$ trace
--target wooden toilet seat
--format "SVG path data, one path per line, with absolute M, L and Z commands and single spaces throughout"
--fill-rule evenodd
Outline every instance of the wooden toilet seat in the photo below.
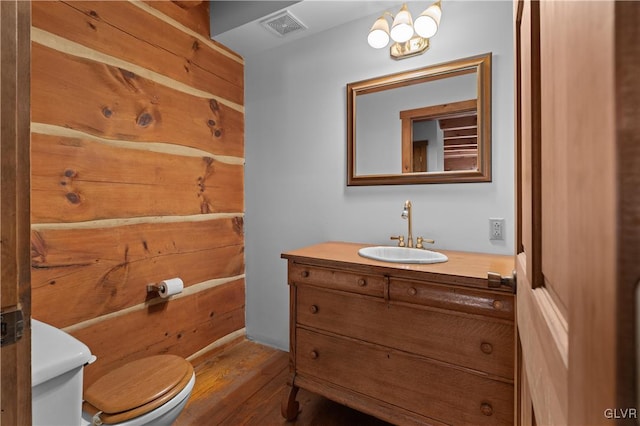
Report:
M 157 408 L 173 398 L 187 385 L 193 374 L 193 367 L 189 362 L 179 356 L 171 355 L 158 355 L 135 360 L 108 373 L 89 386 L 84 392 L 83 410 L 92 415 L 101 412 L 100 419 L 104 424 L 109 424 L 121 422 L 143 415 Z

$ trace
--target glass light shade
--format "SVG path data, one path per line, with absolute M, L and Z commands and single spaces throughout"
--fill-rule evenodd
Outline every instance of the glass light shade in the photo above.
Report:
M 401 9 L 396 16 L 393 22 L 390 34 L 392 39 L 396 42 L 402 43 L 408 41 L 413 36 L 414 32 L 412 18 L 410 13 L 407 8 L 406 4 L 403 4 Z
M 439 3 L 437 3 L 432 5 L 428 8 L 415 20 L 414 27 L 416 33 L 423 38 L 429 38 L 434 36 L 437 32 L 440 22 L 442 11 Z
M 386 47 L 389 41 L 389 25 L 386 19 L 382 16 L 378 18 L 372 27 L 368 35 L 367 41 L 370 46 L 377 49 Z

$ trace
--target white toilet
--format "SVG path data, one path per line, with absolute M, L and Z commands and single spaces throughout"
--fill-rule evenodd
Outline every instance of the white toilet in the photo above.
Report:
M 86 345 L 63 331 L 32 318 L 32 425 L 37 426 L 62 426 L 115 425 L 119 426 L 172 425 L 186 404 L 195 383 L 195 374 L 190 363 L 182 358 L 172 355 L 158 355 L 137 360 L 112 371 L 100 378 L 85 391 L 83 404 L 83 367 L 96 359 Z

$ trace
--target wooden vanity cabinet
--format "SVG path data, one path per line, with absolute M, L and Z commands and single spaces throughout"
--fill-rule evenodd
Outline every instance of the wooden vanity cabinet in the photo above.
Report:
M 282 414 L 291 421 L 297 414 L 296 391 L 301 387 L 395 424 L 429 424 L 508 425 L 514 422 L 514 294 L 511 288 L 488 288 L 487 271 L 510 275 L 513 263 L 512 257 L 447 252 L 449 263 L 429 265 L 397 265 L 358 257 L 357 250 L 364 245 L 345 243 L 325 243 L 283 254 L 288 261 L 288 282 L 290 286 L 290 360 L 291 376 L 282 405 Z M 486 268 L 483 280 L 475 269 Z M 470 273 L 466 256 L 471 264 L 478 263 Z

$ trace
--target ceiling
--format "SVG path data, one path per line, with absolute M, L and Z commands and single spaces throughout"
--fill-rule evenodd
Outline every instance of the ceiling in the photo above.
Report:
M 211 5 L 212 23 L 212 38 L 228 47 L 246 58 L 256 53 L 282 46 L 296 40 L 325 31 L 331 28 L 360 18 L 379 13 L 384 10 L 397 8 L 401 5 L 402 1 L 363 1 L 306 0 L 297 2 L 267 1 L 226 1 L 222 2 L 212 1 Z M 276 34 L 263 26 L 260 22 L 286 10 L 307 28 L 303 30 L 292 32 L 284 36 Z M 214 28 L 216 21 L 225 22 L 217 25 L 218 31 Z M 223 32 L 218 34 L 221 25 L 225 26 Z

